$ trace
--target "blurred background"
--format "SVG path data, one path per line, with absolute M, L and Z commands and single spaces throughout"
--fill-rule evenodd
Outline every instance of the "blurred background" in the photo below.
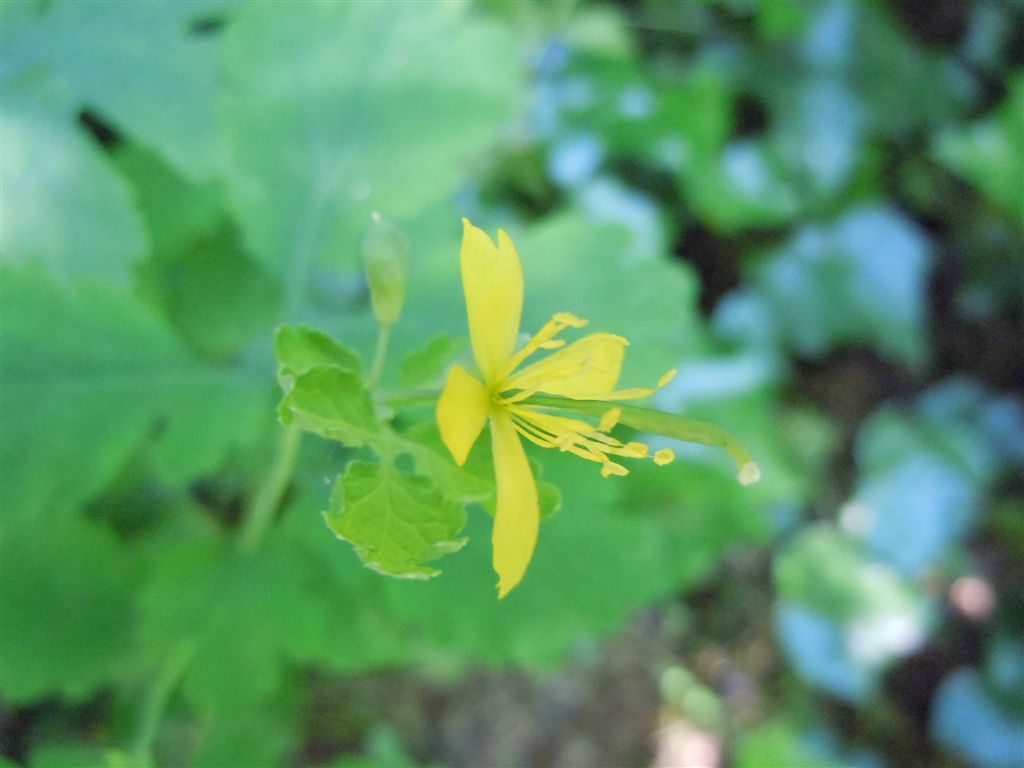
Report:
M 2 340 L 2 536 L 0 540 L 0 765 L 44 767 L 117 766 L 557 766 L 561 767 L 1012 766 L 1024 764 L 1024 9 L 1020 0 L 725 0 L 721 2 L 23 2 L 0 3 Z M 495 600 L 487 515 L 470 507 L 466 548 L 439 561 L 440 577 L 411 583 L 370 572 L 319 515 L 351 451 L 307 434 L 275 523 L 255 547 L 236 546 L 279 441 L 272 333 L 281 322 L 309 322 L 371 357 L 375 331 L 357 246 L 374 210 L 400 224 L 412 245 L 414 277 L 383 382 L 401 387 L 403 357 L 444 332 L 455 350 L 467 332 L 457 262 L 462 217 L 512 233 L 525 263 L 528 329 L 564 309 L 629 338 L 628 383 L 650 381 L 675 364 L 681 373 L 655 405 L 730 428 L 760 460 L 762 483 L 743 489 L 724 455 L 678 446 L 681 461 L 612 482 L 549 451 L 532 454 L 562 493 L 562 509 L 545 522 L 527 580 L 504 602 Z

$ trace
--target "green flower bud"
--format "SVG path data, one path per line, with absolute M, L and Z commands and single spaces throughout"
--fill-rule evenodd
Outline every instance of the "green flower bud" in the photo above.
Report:
M 372 222 L 362 240 L 361 251 L 366 277 L 369 285 L 374 314 L 379 324 L 388 328 L 396 323 L 402 312 L 411 263 L 410 249 L 405 234 L 395 225 L 375 212 L 372 215 Z

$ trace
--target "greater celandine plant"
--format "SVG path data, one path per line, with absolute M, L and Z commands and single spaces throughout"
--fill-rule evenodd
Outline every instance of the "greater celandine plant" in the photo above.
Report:
M 499 229 L 497 242 L 464 218 L 460 265 L 475 370 L 441 359 L 436 381 L 448 367 L 443 388 L 398 392 L 383 391 L 379 386 L 391 328 L 400 319 L 410 269 L 409 244 L 395 225 L 376 215 L 361 248 L 379 334 L 374 362 L 365 376 L 357 356 L 334 339 L 306 327 L 285 326 L 278 330 L 275 344 L 284 396 L 278 411 L 291 436 L 307 430 L 354 448 L 370 446 L 379 461 L 352 460 L 337 482 L 325 517 L 333 532 L 353 545 L 367 566 L 391 576 L 428 579 L 440 572 L 429 563 L 462 547 L 466 503 L 494 500 L 493 565 L 498 577 L 498 597 L 503 598 L 521 582 L 533 556 L 543 512 L 542 495 L 521 438 L 544 449 L 560 450 L 597 464 L 604 479 L 630 474 L 622 460 L 647 459 L 664 466 L 677 458 L 669 447 L 652 452 L 646 443 L 620 440 L 612 434 L 618 426 L 726 449 L 738 465 L 738 481 L 745 485 L 758 481 L 760 469 L 740 443 L 718 426 L 623 402 L 648 397 L 676 376 L 671 369 L 653 387 L 617 389 L 628 340 L 609 332 L 590 333 L 569 344 L 559 336 L 569 328 L 581 329 L 589 323 L 566 311 L 557 312 L 531 339 L 519 345 L 525 280 L 520 260 L 509 234 Z M 395 410 L 433 404 L 437 433 L 426 423 L 399 431 L 393 425 Z M 473 448 L 486 427 L 490 430 L 492 473 L 468 466 Z M 414 474 L 400 470 L 394 460 L 403 453 L 412 457 Z

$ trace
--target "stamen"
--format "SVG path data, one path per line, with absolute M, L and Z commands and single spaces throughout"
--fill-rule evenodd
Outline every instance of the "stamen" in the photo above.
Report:
M 506 377 L 533 353 L 542 348 L 553 349 L 558 347 L 545 347 L 556 336 L 567 327 L 581 328 L 586 326 L 589 321 L 566 312 L 561 312 L 555 314 L 524 346 L 508 360 L 502 374 L 502 378 Z M 557 345 L 562 346 L 564 342 Z
M 601 471 L 601 475 L 606 478 L 612 476 L 625 476 L 629 474 L 629 470 L 625 467 L 616 463 L 608 461 L 603 464 Z
M 672 381 L 675 377 L 677 373 L 677 369 L 673 368 L 662 375 L 658 382 L 658 387 L 659 389 L 664 387 Z
M 568 312 L 559 312 L 554 315 L 553 321 L 568 327 L 581 328 L 585 327 L 589 324 L 589 320 L 584 319 Z
M 658 451 L 654 454 L 653 461 L 659 466 L 664 466 L 674 461 L 676 457 L 675 452 L 670 448 L 666 448 Z
M 624 449 L 627 453 L 623 455 L 628 455 L 634 458 L 646 458 L 649 453 L 649 447 L 645 444 L 637 442 L 630 442 L 624 446 Z
M 622 413 L 622 409 L 618 407 L 613 407 L 607 411 L 601 416 L 598 429 L 603 432 L 610 432 L 618 423 Z
M 570 378 L 582 371 L 585 366 L 585 361 L 574 366 L 554 371 L 541 382 L 533 386 L 522 388 L 515 377 L 505 382 L 505 391 L 513 389 L 521 389 L 516 394 L 501 398 L 501 402 L 507 405 L 517 403 L 534 395 L 553 382 Z

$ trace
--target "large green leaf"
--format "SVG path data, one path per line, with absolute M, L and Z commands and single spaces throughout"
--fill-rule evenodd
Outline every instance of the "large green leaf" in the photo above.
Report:
M 147 649 L 159 659 L 183 651 L 192 653 L 182 681 L 185 693 L 201 713 L 223 718 L 235 710 L 243 711 L 264 702 L 282 683 L 285 660 L 304 658 L 321 650 L 327 641 L 324 611 L 316 596 L 316 583 L 305 569 L 296 566 L 295 556 L 280 547 L 265 548 L 255 556 L 239 554 L 230 540 L 207 534 L 182 536 L 179 541 L 166 541 L 155 557 L 152 569 L 140 594 L 140 633 Z
M 38 103 L 5 93 L 0 121 L 0 162 L 4 168 L 0 181 L 0 216 L 4 222 L 0 232 L 0 252 L 4 263 L 40 262 L 63 276 L 90 275 L 124 283 L 129 279 L 131 266 L 147 249 L 146 237 L 127 185 L 81 128 Z
M 469 15 L 464 4 L 299 3 L 283 15 L 275 4 L 247 4 L 227 30 L 225 43 L 228 95 L 224 112 L 233 162 L 229 182 L 230 199 L 254 253 L 270 270 L 287 277 L 289 312 L 301 305 L 314 269 L 322 263 L 354 263 L 358 238 L 374 209 L 400 218 L 451 196 L 467 162 L 492 142 L 519 102 L 520 69 L 513 39 L 506 31 Z
M 272 375 L 269 364 L 265 379 L 239 366 L 215 366 L 198 363 L 155 312 L 123 290 L 102 283 L 62 286 L 38 270 L 3 268 L 3 290 L 5 314 L 2 350 L 4 428 L 1 442 L 4 470 L 3 495 L 5 515 L 44 511 L 49 504 L 69 505 L 87 498 L 104 488 L 128 456 L 138 449 L 163 418 L 166 431 L 163 457 L 168 473 L 177 481 L 214 466 L 233 443 L 248 442 L 270 404 L 266 399 Z
M 111 533 L 76 514 L 49 515 L 46 519 L 16 518 L 13 503 L 5 500 L 0 549 L 0 684 L 5 701 L 26 702 L 48 695 L 61 694 L 74 699 L 83 698 L 108 681 L 131 647 L 133 625 L 130 601 L 136 570 L 132 556 Z
M 87 106 L 126 133 L 161 152 L 165 158 L 191 177 L 208 176 L 223 165 L 225 150 L 214 107 L 218 90 L 217 37 L 196 35 L 189 30 L 194 19 L 215 9 L 212 2 L 119 2 L 89 3 L 60 0 L 51 4 L 33 23 L 22 26 L 18 43 L 30 75 L 37 76 L 40 69 L 50 78 L 49 88 L 60 95 L 70 113 Z

